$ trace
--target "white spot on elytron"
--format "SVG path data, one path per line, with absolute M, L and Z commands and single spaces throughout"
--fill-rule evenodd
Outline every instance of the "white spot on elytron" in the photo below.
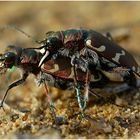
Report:
M 44 54 L 45 52 L 45 48 L 42 48 L 40 51 L 40 53 Z
M 98 48 L 95 47 L 91 45 L 91 40 L 87 40 L 86 43 L 86 45 L 90 48 L 92 48 L 98 51 L 98 52 L 102 52 L 105 51 L 106 47 L 103 45 L 102 45 Z
M 119 61 L 120 57 L 125 55 L 125 51 L 122 50 L 121 53 L 116 53 L 116 56 L 113 58 L 111 59 L 113 60 L 118 63 L 119 63 Z
M 54 64 L 54 68 L 50 70 L 47 70 L 52 73 L 56 72 L 60 70 L 58 65 L 56 64 Z

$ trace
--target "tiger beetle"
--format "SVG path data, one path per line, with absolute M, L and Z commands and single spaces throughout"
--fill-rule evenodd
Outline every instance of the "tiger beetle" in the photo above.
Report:
M 93 30 L 79 29 L 67 29 L 69 30 L 59 31 L 50 31 L 46 33 L 46 38 L 42 41 L 40 41 L 41 47 L 35 48 L 33 49 L 39 49 L 43 56 L 39 63 L 39 67 L 41 67 L 41 69 L 44 69 L 45 62 L 49 60 L 50 56 L 57 60 L 59 56 L 63 56 L 66 58 L 70 58 L 70 62 L 72 67 L 72 72 L 74 73 L 74 77 L 75 89 L 79 104 L 80 109 L 81 108 L 82 112 L 84 112 L 85 108 L 84 104 L 86 104 L 86 101 L 88 97 L 88 94 L 86 93 L 89 89 L 89 84 L 91 77 L 96 72 L 98 76 L 101 73 L 107 78 L 111 81 L 122 82 L 126 82 L 129 86 L 136 87 L 137 85 L 137 78 L 140 77 L 140 69 L 137 63 L 132 55 L 127 51 L 115 42 L 112 37 L 111 34 L 107 33 L 105 37 L 104 35 Z M 89 79 L 84 81 L 86 83 L 84 92 L 85 91 L 84 103 L 82 104 L 80 96 L 80 89 L 77 78 L 77 73 L 78 69 L 80 69 L 86 73 L 86 78 L 84 79 Z M 54 74 L 55 70 L 50 74 Z
M 83 118 L 84 116 L 84 111 L 86 107 L 86 103 L 88 99 L 88 93 L 90 90 L 91 81 L 97 82 L 97 83 L 105 79 L 114 82 L 127 83 L 131 87 L 138 87 L 137 77 L 140 77 L 139 72 L 139 67 L 133 56 L 127 51 L 116 43 L 112 38 L 112 37 L 109 33 L 105 36 L 93 30 L 79 29 L 70 29 L 63 31 L 51 31 L 46 33 L 46 38 L 41 41 L 37 41 L 33 39 L 36 43 L 41 44 L 41 46 L 37 48 L 27 48 L 25 49 L 14 47 L 16 50 L 16 54 L 12 52 L 8 52 L 3 55 L 1 55 L 0 60 L 2 63 L 0 68 L 10 68 L 14 65 L 23 69 L 23 78 L 13 83 L 9 86 L 3 99 L 1 105 L 2 107 L 9 90 L 14 87 L 24 82 L 30 73 L 37 75 L 41 72 L 42 73 L 40 77 L 40 83 L 46 81 L 46 77 L 42 78 L 45 73 L 51 77 L 55 77 L 62 80 L 66 82 L 72 80 L 74 83 L 75 90 Z M 83 85 L 84 87 L 84 98 L 82 102 L 81 95 L 81 91 Z M 21 30 L 17 28 L 15 28 L 19 31 L 31 38 L 31 37 Z M 64 58 L 63 61 L 68 60 L 66 63 L 62 62 L 62 58 Z M 40 51 L 34 51 L 38 49 Z M 50 106 L 52 105 L 50 100 Z M 79 84 L 82 82 L 83 84 Z M 44 82 L 45 88 L 46 86 Z

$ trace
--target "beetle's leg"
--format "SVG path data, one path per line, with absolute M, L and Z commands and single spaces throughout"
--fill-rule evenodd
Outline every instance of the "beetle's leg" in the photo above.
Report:
M 115 94 L 123 92 L 129 90 L 134 89 L 136 88 L 131 87 L 126 83 L 122 83 L 120 84 L 115 85 L 111 84 L 105 85 L 107 86 L 102 89 L 106 92 Z
M 0 104 L 0 108 L 3 108 L 3 103 L 5 102 L 6 98 L 8 95 L 8 91 L 13 88 L 21 84 L 23 84 L 28 76 L 28 73 L 24 73 L 21 79 L 18 80 L 9 85 L 7 91 L 6 89 L 6 93 L 4 95 Z
M 130 31 L 126 28 L 119 28 L 111 30 L 110 29 L 111 34 L 113 37 L 113 41 L 118 42 L 118 43 L 122 41 L 127 41 L 128 38 L 129 40 L 130 35 Z
M 45 81 L 44 80 L 44 85 L 45 89 L 46 93 L 45 91 L 47 97 L 50 109 L 51 113 L 51 114 L 53 118 L 57 125 L 56 119 L 57 120 L 56 118 L 55 109 L 54 105 L 49 94 L 47 85 Z
M 76 68 L 77 68 L 81 69 L 83 72 L 87 72 L 86 71 L 88 67 L 88 63 L 87 60 L 82 58 L 83 57 L 80 57 L 79 53 L 77 53 L 71 56 L 71 65 L 74 66 L 75 64 Z
M 112 37 L 112 36 L 110 32 L 107 32 L 106 35 L 107 38 L 112 41 L 114 40 Z
M 79 58 L 74 55 L 73 57 L 72 55 L 71 64 L 72 64 L 74 69 L 75 85 L 76 93 L 78 100 L 79 106 L 82 112 L 82 116 L 84 116 L 84 113 L 88 99 L 89 86 L 88 81 L 90 80 L 89 77 L 90 76 L 89 73 L 89 67 L 90 61 L 96 68 L 96 66 L 98 62 L 98 56 L 93 50 L 92 53 L 89 49 L 85 48 L 81 53 L 79 57 Z M 80 68 L 82 71 L 86 72 L 86 78 L 84 90 L 84 99 L 83 102 L 81 96 L 80 91 L 80 85 L 78 85 L 77 79 L 76 68 Z M 94 62 L 90 60 L 93 60 L 94 58 Z
M 89 94 L 89 82 L 90 78 L 89 74 L 89 70 L 87 70 L 86 75 L 85 87 L 84 92 L 84 97 L 83 110 L 87 109 L 86 108 L 87 103 Z
M 120 74 L 123 78 L 124 82 L 125 82 L 130 86 L 136 87 L 137 86 L 137 82 L 135 74 L 138 76 L 140 76 L 140 75 L 131 69 L 121 67 L 117 67 L 113 69 L 113 71 Z
M 75 89 L 76 94 L 79 106 L 81 110 L 82 119 L 83 117 L 84 119 L 85 114 L 84 116 L 84 107 L 82 99 L 80 90 L 81 88 L 80 84 L 78 84 L 77 76 L 75 64 L 74 63 L 73 69 L 74 73 L 74 77 Z

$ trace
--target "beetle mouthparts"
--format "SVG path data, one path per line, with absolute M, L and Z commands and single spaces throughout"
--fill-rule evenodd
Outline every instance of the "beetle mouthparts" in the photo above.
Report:
M 45 59 L 46 59 L 49 54 L 49 51 L 46 51 L 45 55 L 43 56 L 39 63 L 38 67 L 40 67 Z

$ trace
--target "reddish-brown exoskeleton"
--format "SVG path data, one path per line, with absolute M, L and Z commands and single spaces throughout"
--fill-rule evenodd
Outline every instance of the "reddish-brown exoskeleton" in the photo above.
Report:
M 139 76 L 139 67 L 133 56 L 128 52 L 112 40 L 111 36 L 104 36 L 101 34 L 97 32 L 92 30 L 76 29 L 68 29 L 70 30 L 52 32 L 54 31 L 49 32 L 46 34 L 46 38 L 42 41 L 39 43 L 42 43 L 42 46 L 35 49 L 39 49 L 43 56 L 39 64 L 39 68 L 41 65 L 41 69 L 47 71 L 47 69 L 44 64 L 44 62 L 49 61 L 50 56 L 57 60 L 61 55 L 65 58 L 70 58 L 70 63 L 72 67 L 71 73 L 73 71 L 74 74 L 75 88 L 77 95 L 78 96 L 79 96 L 80 84 L 78 84 L 78 69 L 80 69 L 84 72 L 86 73 L 85 83 L 85 96 L 88 90 L 89 84 L 91 77 L 91 75 L 96 75 L 93 73 L 96 73 L 97 78 L 101 73 L 111 81 L 117 81 L 121 82 L 123 81 L 134 87 L 137 85 L 136 75 Z M 60 71 L 56 72 L 54 71 L 52 72 L 50 71 L 52 75 L 64 76 L 65 78 L 65 73 L 58 74 L 60 73 Z M 79 105 L 83 111 L 85 107 L 83 106 L 82 106 L 79 102 Z M 67 71 L 66 75 L 67 73 L 68 75 L 68 69 Z M 79 98 L 78 101 L 80 100 Z
M 125 50 L 117 44 L 109 37 L 104 36 L 101 34 L 92 30 L 74 29 L 69 30 L 53 32 L 48 32 L 45 40 L 38 42 L 43 45 L 39 48 L 32 48 L 23 49 L 17 53 L 13 59 L 14 63 L 9 66 L 9 62 L 5 63 L 7 60 L 7 55 L 7 54 L 2 55 L 0 60 L 2 61 L 2 67 L 7 67 L 8 69 L 11 65 L 15 65 L 22 68 L 25 73 L 25 77 L 23 73 L 23 78 L 9 87 L 2 101 L 2 105 L 9 90 L 13 87 L 23 82 L 27 77 L 28 73 L 34 73 L 35 75 L 41 72 L 40 80 L 39 82 L 45 81 L 49 76 L 54 80 L 58 79 L 58 81 L 53 83 L 59 87 L 62 83 L 61 82 L 67 83 L 67 81 L 74 81 L 75 87 L 76 92 L 80 108 L 83 112 L 86 106 L 86 102 L 88 97 L 88 91 L 90 90 L 92 81 L 95 83 L 105 80 L 124 82 L 128 83 L 131 86 L 136 86 L 137 84 L 136 75 L 140 76 L 139 75 L 139 69 L 138 65 L 131 54 L 130 54 Z M 83 103 L 80 96 L 80 88 L 84 87 L 85 94 L 84 101 Z M 38 49 L 41 51 L 37 53 L 34 49 Z M 36 57 L 35 61 L 34 61 L 33 57 Z M 47 74 L 45 77 L 42 75 Z M 27 54 L 23 52 L 28 52 Z
M 70 58 L 66 58 L 62 56 L 54 60 L 55 59 L 51 58 L 47 61 L 44 61 L 43 67 L 39 67 L 39 63 L 43 56 L 41 53 L 33 49 L 30 49 L 26 48 L 26 49 L 13 46 L 9 46 L 12 50 L 0 55 L 0 68 L 1 70 L 5 69 L 9 69 L 15 66 L 21 69 L 22 71 L 22 75 L 21 79 L 18 80 L 9 85 L 7 90 L 3 97 L 0 107 L 3 107 L 3 104 L 8 94 L 9 90 L 25 82 L 27 78 L 30 73 L 34 74 L 38 78 L 38 84 L 44 84 L 46 90 L 46 94 L 48 97 L 49 104 L 51 108 L 52 111 L 53 109 L 53 105 L 48 94 L 48 90 L 47 87 L 46 82 L 50 85 L 54 86 L 58 88 L 64 89 L 69 88 L 74 85 L 73 82 L 74 84 L 73 78 L 74 80 L 74 73 L 72 73 L 72 67 L 70 61 L 71 61 Z M 81 88 L 85 88 L 84 87 L 86 80 L 86 73 L 79 69 L 77 72 L 78 72 L 77 77 L 78 82 L 81 84 Z M 90 88 L 98 87 L 98 83 L 96 85 L 94 84 L 92 87 L 92 82 L 95 83 L 101 81 L 102 83 L 103 77 L 97 78 L 93 75 L 91 77 L 90 84 Z M 80 104 L 82 104 L 82 101 L 80 101 Z M 53 110 L 53 114 L 55 114 L 54 112 Z M 92 92 L 92 90 L 89 91 Z M 52 116 L 55 117 L 55 115 Z

